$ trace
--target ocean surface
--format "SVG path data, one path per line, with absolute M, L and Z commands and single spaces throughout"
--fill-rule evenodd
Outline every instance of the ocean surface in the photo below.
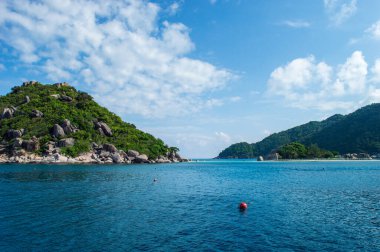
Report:
M 0 251 L 290 251 L 380 251 L 380 162 L 372 161 L 342 162 L 270 162 L 211 160 L 204 160 L 197 162 L 174 164 L 140 165 L 0 165 Z M 241 201 L 248 202 L 248 209 L 242 213 L 237 207 Z

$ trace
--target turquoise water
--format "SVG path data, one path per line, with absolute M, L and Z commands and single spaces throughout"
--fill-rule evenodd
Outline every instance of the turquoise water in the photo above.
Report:
M 258 162 L 218 160 L 179 164 L 111 166 L 61 165 L 0 165 L 0 251 L 129 251 L 137 250 L 160 251 L 316 251 L 380 251 L 380 162 Z M 242 213 L 236 208 L 241 201 L 248 202 L 248 210 Z

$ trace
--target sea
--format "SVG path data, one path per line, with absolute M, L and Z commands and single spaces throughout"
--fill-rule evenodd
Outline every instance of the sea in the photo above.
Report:
M 198 160 L 193 162 L 172 164 L 127 165 L 0 165 L 0 251 L 380 251 L 380 161 L 317 161 L 257 162 L 253 160 Z M 241 202 L 247 202 L 248 208 L 242 212 L 238 207 Z

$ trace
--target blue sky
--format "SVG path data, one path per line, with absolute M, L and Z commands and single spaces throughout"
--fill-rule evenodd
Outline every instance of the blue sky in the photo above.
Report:
M 44 83 L 67 81 L 77 88 L 89 92 L 99 103 L 120 115 L 123 119 L 181 149 L 183 155 L 189 157 L 213 157 L 232 143 L 243 141 L 252 142 L 258 141 L 270 134 L 313 120 L 320 120 L 336 113 L 349 113 L 360 107 L 380 100 L 380 1 L 374 0 L 276 0 L 179 0 L 145 1 L 131 0 L 106 2 L 85 0 L 60 1 L 2 0 L 0 6 L 0 94 L 6 94 L 13 85 L 20 85 L 23 80 L 37 80 Z

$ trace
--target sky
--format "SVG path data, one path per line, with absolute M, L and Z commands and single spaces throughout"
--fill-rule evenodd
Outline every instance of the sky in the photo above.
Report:
M 75 87 L 92 95 L 97 102 L 119 115 L 122 119 L 163 140 L 169 145 L 179 147 L 182 155 L 191 158 L 215 157 L 223 149 L 236 142 L 256 142 L 271 134 L 311 121 L 322 120 L 336 113 L 347 114 L 365 105 L 380 101 L 380 0 L 164 0 L 160 1 L 148 0 L 99 1 L 93 0 L 0 0 L 0 95 L 6 95 L 14 85 L 18 85 L 27 80 L 36 80 L 43 83 L 68 82 Z

